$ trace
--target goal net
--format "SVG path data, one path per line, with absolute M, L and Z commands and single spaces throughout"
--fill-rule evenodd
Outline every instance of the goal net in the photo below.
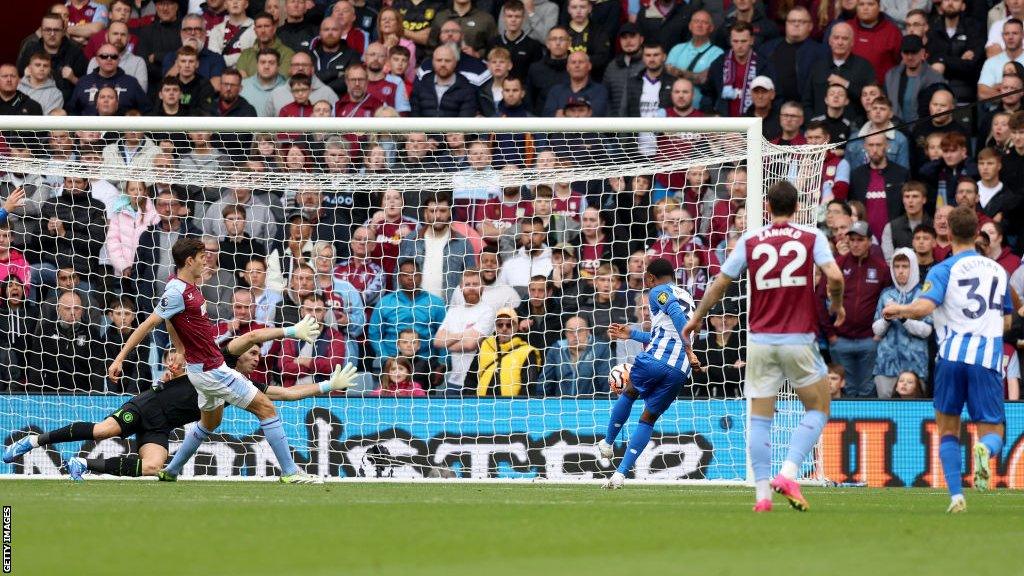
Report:
M 638 343 L 607 340 L 610 322 L 644 326 L 650 320 L 641 277 L 646 259 L 664 257 L 675 265 L 679 281 L 699 299 L 743 229 L 765 222 L 764 191 L 780 178 L 793 181 L 802 192 L 800 222 L 814 224 L 825 148 L 777 147 L 762 141 L 759 122 L 749 119 L 304 119 L 3 117 L 0 121 L 0 197 L 25 192 L 25 204 L 12 210 L 0 232 L 0 439 L 6 445 L 27 433 L 104 419 L 130 397 L 163 379 L 170 343 L 160 328 L 128 360 L 118 383 L 105 378 L 107 367 L 135 327 L 153 311 L 174 268 L 169 248 L 178 238 L 195 235 L 206 243 L 208 263 L 200 288 L 222 344 L 264 326 L 286 326 L 311 313 L 327 327 L 313 345 L 289 339 L 264 343 L 238 366 L 256 383 L 289 388 L 325 380 L 336 366 L 351 362 L 359 369 L 358 384 L 345 393 L 276 402 L 297 462 L 308 472 L 330 477 L 594 480 L 610 475 L 624 450 L 642 403 L 618 439 L 614 463 L 601 459 L 597 451 L 614 399 L 607 378 L 611 366 L 630 361 L 642 349 Z M 704 366 L 661 419 L 634 472 L 639 481 L 748 482 L 746 410 L 743 392 L 747 294 L 742 278 L 712 315 L 694 347 Z M 253 415 L 229 406 L 219 427 L 185 470 L 185 475 L 252 478 L 276 475 L 276 461 Z M 137 439 L 110 439 L 37 448 L 10 465 L 0 464 L 0 474 L 56 476 L 69 456 L 108 457 L 138 450 Z M 781 402 L 775 437 L 778 462 L 801 410 L 792 396 Z M 807 477 L 820 477 L 817 457 L 805 465 Z M 170 452 L 181 443 L 182 430 L 171 432 Z

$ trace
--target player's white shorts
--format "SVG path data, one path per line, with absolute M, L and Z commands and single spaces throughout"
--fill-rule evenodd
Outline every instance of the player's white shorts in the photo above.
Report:
M 751 398 L 768 398 L 777 396 L 787 378 L 795 389 L 823 380 L 827 375 L 827 368 L 819 352 L 815 343 L 803 344 L 763 344 L 748 342 L 745 395 Z
M 226 403 L 245 409 L 257 395 L 258 390 L 254 384 L 239 372 L 224 364 L 213 370 L 196 372 L 188 371 L 187 375 L 191 383 L 196 389 L 198 393 L 198 406 L 201 411 L 211 411 Z

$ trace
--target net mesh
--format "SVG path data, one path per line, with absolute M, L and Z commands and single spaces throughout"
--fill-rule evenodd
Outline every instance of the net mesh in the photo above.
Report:
M 178 237 L 195 234 L 206 241 L 210 260 L 201 287 L 221 344 L 264 326 L 286 326 L 312 312 L 328 327 L 312 346 L 288 339 L 263 343 L 254 366 L 244 366 L 253 382 L 287 389 L 324 380 L 335 366 L 350 362 L 359 368 L 358 385 L 346 393 L 276 403 L 298 462 L 310 472 L 328 476 L 593 479 L 610 474 L 615 464 L 601 459 L 594 444 L 603 434 L 614 398 L 606 379 L 611 366 L 630 361 L 642 348 L 635 342 L 607 341 L 608 324 L 650 321 L 641 287 L 645 259 L 664 256 L 676 265 L 679 282 L 699 298 L 743 229 L 763 217 L 763 190 L 779 179 L 792 180 L 802 192 L 800 222 L 814 224 L 825 148 L 762 146 L 761 182 L 748 182 L 748 141 L 744 132 L 629 133 L 471 132 L 185 132 L 169 122 L 164 130 L 124 131 L 5 130 L 0 148 L 1 197 L 25 190 L 26 204 L 13 210 L 0 237 L 0 437 L 8 443 L 26 431 L 49 430 L 73 421 L 99 421 L 163 376 L 168 335 L 160 329 L 131 357 L 125 378 L 115 384 L 105 377 L 107 367 L 133 328 L 153 310 L 173 269 L 168 248 Z M 746 481 L 744 371 L 746 288 L 740 280 L 694 346 L 706 368 L 659 420 L 653 440 L 636 465 L 637 479 Z M 185 470 L 185 474 L 256 477 L 274 474 L 275 459 L 254 417 L 229 406 L 219 429 Z M 68 456 L 106 457 L 138 449 L 137 440 L 113 439 L 37 449 L 0 473 L 55 474 Z M 777 462 L 801 411 L 789 394 L 776 421 Z M 616 446 L 616 464 L 633 427 L 628 423 Z M 404 256 L 417 263 L 420 276 L 402 273 Z M 180 428 L 170 433 L 172 454 L 182 437 Z M 451 195 L 450 222 L 438 208 Z M 475 290 L 464 269 L 480 269 Z M 511 336 L 498 325 L 513 319 Z M 804 472 L 820 476 L 813 461 Z

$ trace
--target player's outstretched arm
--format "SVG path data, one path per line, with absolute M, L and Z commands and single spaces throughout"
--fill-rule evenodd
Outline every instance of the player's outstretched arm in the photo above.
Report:
M 255 330 L 232 339 L 227 345 L 227 351 L 237 357 L 253 346 L 258 346 L 266 342 L 283 338 L 296 338 L 311 343 L 319 336 L 322 328 L 312 316 L 307 316 L 294 325 L 282 328 L 266 328 Z
M 692 338 L 692 334 L 699 329 L 703 320 L 707 315 L 712 307 L 720 301 L 723 297 L 730 284 L 734 279 L 721 271 L 708 289 L 685 325 L 681 333 L 685 342 L 690 342 Z
M 293 387 L 269 386 L 265 394 L 272 400 L 293 401 L 329 392 L 347 389 L 355 385 L 355 376 L 358 370 L 350 362 L 343 366 L 337 366 L 329 379 L 318 383 L 292 386 Z
M 123 362 L 130 352 L 140 344 L 144 339 L 148 337 L 152 330 L 164 320 L 158 313 L 152 313 L 132 334 L 124 345 L 119 353 L 108 369 L 108 377 L 111 381 L 116 383 L 121 375 Z

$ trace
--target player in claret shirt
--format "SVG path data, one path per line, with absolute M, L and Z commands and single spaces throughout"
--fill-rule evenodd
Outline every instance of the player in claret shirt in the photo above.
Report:
M 172 467 L 183 457 L 186 462 L 220 422 L 225 402 L 248 411 L 258 418 L 266 440 L 273 450 L 282 469 L 281 483 L 320 483 L 323 479 L 301 472 L 292 457 L 281 419 L 270 399 L 247 378 L 225 365 L 224 358 L 215 342 L 216 330 L 206 313 L 206 302 L 196 282 L 201 278 L 206 262 L 205 243 L 194 237 L 178 239 L 172 248 L 172 255 L 176 268 L 175 276 L 168 282 L 158 307 L 128 340 L 108 369 L 108 377 L 115 383 L 120 376 L 124 359 L 158 324 L 165 321 L 175 348 L 185 356 L 189 379 L 198 392 L 201 415 L 200 422 L 188 428 L 184 442 L 172 462 Z M 285 337 L 303 337 L 295 325 Z M 176 474 L 173 470 L 159 473 L 169 479 Z
M 746 232 L 739 240 L 684 329 L 684 339 L 699 329 L 704 317 L 723 296 L 730 283 L 749 268 L 750 298 L 746 396 L 752 399 L 748 448 L 755 479 L 756 495 L 755 513 L 771 511 L 771 489 L 786 497 L 795 509 L 806 512 L 808 505 L 796 480 L 803 460 L 817 441 L 828 420 L 830 397 L 826 367 L 815 342 L 818 322 L 813 270 L 817 265 L 827 278 L 830 308 L 837 326 L 844 322 L 842 274 L 834 259 L 825 236 L 815 228 L 797 225 L 790 222 L 797 209 L 798 192 L 791 183 L 783 181 L 772 186 L 767 195 L 773 224 Z M 791 437 L 789 450 L 779 475 L 769 481 L 772 466 L 770 436 L 777 395 L 787 378 L 807 411 Z

